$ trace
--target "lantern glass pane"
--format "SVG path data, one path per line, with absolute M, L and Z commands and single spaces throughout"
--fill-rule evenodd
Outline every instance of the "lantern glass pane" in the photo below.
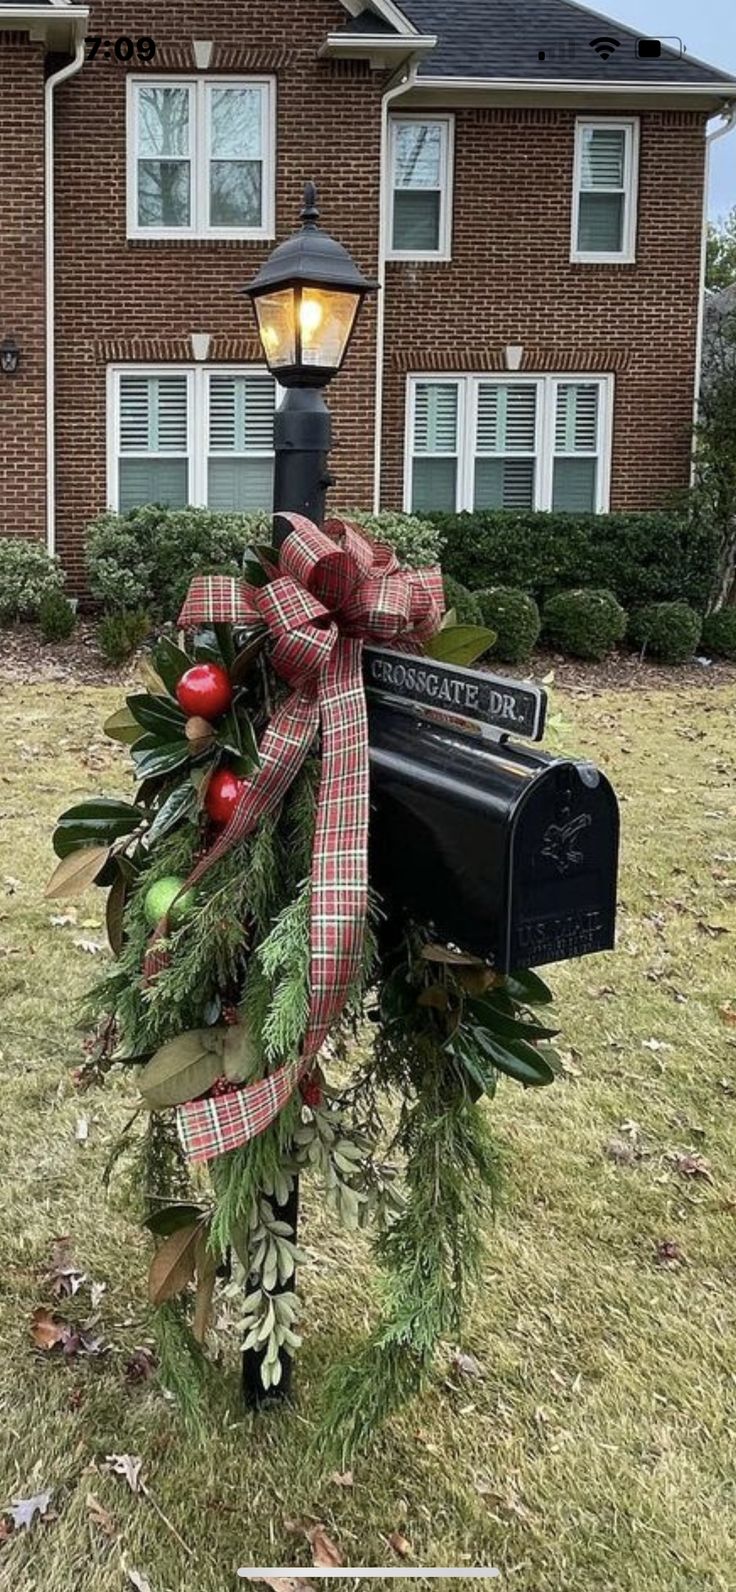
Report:
M 302 361 L 305 366 L 339 369 L 343 359 L 354 323 L 360 299 L 360 294 L 344 290 L 304 287 L 301 294 L 300 321 L 302 344 Z
M 295 294 L 293 289 L 285 289 L 258 297 L 255 301 L 260 336 L 268 366 L 275 369 L 294 365 L 296 360 L 296 321 Z

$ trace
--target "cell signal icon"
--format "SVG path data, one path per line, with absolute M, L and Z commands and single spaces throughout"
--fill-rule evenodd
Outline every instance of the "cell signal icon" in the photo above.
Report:
M 620 41 L 610 37 L 600 37 L 590 42 L 590 46 L 601 60 L 608 60 L 620 46 Z

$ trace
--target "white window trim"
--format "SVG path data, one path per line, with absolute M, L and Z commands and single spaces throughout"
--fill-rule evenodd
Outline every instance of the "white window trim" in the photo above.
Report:
M 387 259 L 394 261 L 410 261 L 449 262 L 452 258 L 452 239 L 454 192 L 454 161 L 455 115 L 428 112 L 408 112 L 389 117 L 389 155 L 387 165 L 388 177 L 385 201 L 386 215 Z M 436 250 L 397 249 L 393 247 L 394 195 L 394 178 L 396 135 L 397 126 L 402 122 L 437 123 L 443 126 L 440 202 L 439 245 Z
M 406 378 L 403 510 L 412 513 L 413 466 L 414 458 L 413 445 L 417 386 L 424 383 L 454 384 L 458 386 L 458 437 L 455 512 L 474 512 L 474 500 L 478 391 L 480 385 L 494 382 L 498 385 L 537 385 L 535 500 L 529 512 L 551 511 L 555 457 L 565 457 L 554 453 L 556 392 L 558 384 L 577 384 L 596 385 L 600 391 L 595 513 L 609 512 L 610 498 L 615 380 L 613 375 L 578 371 L 564 371 L 541 375 L 531 372 L 514 375 L 498 372 L 476 374 L 435 372 L 412 373 Z M 501 455 L 482 453 L 480 457 L 516 457 L 516 453 Z M 578 453 L 577 458 L 595 456 Z M 432 454 L 417 457 L 440 457 Z M 530 456 L 519 452 L 519 458 Z
M 275 240 L 276 116 L 276 79 L 272 76 L 210 76 L 134 74 L 127 75 L 126 141 L 127 237 L 133 240 L 142 239 L 168 241 L 176 239 L 196 239 Z M 245 228 L 211 226 L 209 221 L 210 203 L 210 128 L 209 99 L 212 90 L 220 87 L 243 88 L 261 86 L 265 91 L 262 97 L 263 184 L 262 189 L 263 212 L 261 226 Z M 190 100 L 190 166 L 191 170 L 190 225 L 186 227 L 144 227 L 138 223 L 138 136 L 137 91 L 140 86 L 155 87 L 187 87 Z
M 571 226 L 571 262 L 599 264 L 633 264 L 636 260 L 640 123 L 638 117 L 604 117 L 587 116 L 576 118 L 575 133 L 573 179 L 573 196 Z M 623 130 L 625 134 L 624 203 L 624 219 L 622 233 L 622 249 L 616 252 L 582 250 L 578 249 L 578 234 L 581 190 L 583 133 L 589 127 Z
M 182 457 L 169 451 L 158 455 L 120 451 L 120 383 L 123 376 L 139 376 L 184 375 L 187 379 L 188 416 L 187 442 L 188 458 L 188 507 L 208 507 L 208 478 L 210 458 L 274 458 L 273 450 L 248 450 L 244 452 L 211 452 L 209 438 L 209 379 L 211 375 L 252 376 L 273 380 L 265 365 L 195 364 L 140 364 L 127 363 L 109 365 L 107 369 L 107 508 L 114 513 L 119 511 L 119 464 L 121 458 Z M 277 403 L 280 389 L 276 386 Z

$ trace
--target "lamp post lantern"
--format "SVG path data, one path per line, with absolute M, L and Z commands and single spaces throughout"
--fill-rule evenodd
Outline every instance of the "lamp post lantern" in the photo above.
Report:
M 274 513 L 300 512 L 319 525 L 324 517 L 325 495 L 331 480 L 326 463 L 332 440 L 330 415 L 322 392 L 344 363 L 363 300 L 379 286 L 362 274 L 346 249 L 320 227 L 315 185 L 307 182 L 300 230 L 276 248 L 244 290 L 254 307 L 259 335 L 269 370 L 287 393 L 276 413 L 274 427 L 275 466 L 274 485 Z M 275 534 L 278 546 L 286 531 Z

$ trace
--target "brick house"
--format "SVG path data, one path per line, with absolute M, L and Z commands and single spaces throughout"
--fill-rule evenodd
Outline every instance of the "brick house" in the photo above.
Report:
M 658 506 L 687 481 L 701 329 L 704 194 L 708 141 L 735 120 L 736 81 L 688 57 L 641 58 L 632 32 L 566 0 L 160 0 L 93 0 L 89 7 L 62 0 L 0 4 L 0 343 L 15 374 L 0 370 L 0 533 L 46 538 L 81 590 L 83 527 L 99 511 L 153 500 L 243 509 L 270 504 L 274 392 L 241 290 L 273 245 L 295 225 L 304 178 L 318 181 L 325 225 L 384 286 L 366 307 L 345 370 L 334 385 L 336 504 L 427 509 L 503 505 L 605 510 Z

